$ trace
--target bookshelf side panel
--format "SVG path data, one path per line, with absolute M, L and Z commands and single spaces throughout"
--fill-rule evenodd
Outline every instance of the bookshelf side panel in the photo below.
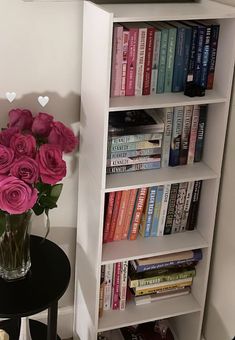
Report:
M 109 95 L 110 71 L 112 28 L 112 15 L 106 12 L 97 6 L 89 2 L 84 2 L 83 46 L 81 100 L 81 124 L 80 137 L 81 135 L 79 166 L 78 209 L 77 242 L 76 280 L 75 323 L 75 330 L 81 340 L 95 340 L 97 335 L 99 296 L 100 267 L 101 263 L 104 198 L 103 189 L 105 185 L 106 152 L 107 142 L 108 117 Z

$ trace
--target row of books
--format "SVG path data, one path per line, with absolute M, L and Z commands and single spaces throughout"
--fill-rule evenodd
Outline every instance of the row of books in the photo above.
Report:
M 139 232 L 142 237 L 152 237 L 161 236 L 173 233 L 182 232 L 186 230 L 192 230 L 196 228 L 197 218 L 202 181 L 192 181 L 188 182 L 177 183 L 155 186 L 148 188 L 133 189 L 107 193 L 106 197 L 103 239 L 103 243 L 128 239 L 135 240 Z
M 196 274 L 195 266 L 202 258 L 202 253 L 201 249 L 192 250 L 146 258 L 133 260 L 128 263 L 128 261 L 107 264 L 101 266 L 100 294 L 99 309 L 99 317 L 102 317 L 104 311 L 111 310 L 125 310 L 127 299 L 134 299 L 135 305 L 147 304 L 161 299 L 188 294 L 193 283 L 193 279 Z
M 215 22 L 211 20 L 203 21 L 185 21 L 181 22 L 175 21 L 166 22 L 130 23 L 114 24 L 113 35 L 112 64 L 111 89 L 111 96 L 131 96 L 148 95 L 153 93 L 174 92 L 184 91 L 186 83 L 193 83 L 203 89 L 212 89 L 213 85 L 217 51 L 220 26 Z
M 202 252 L 200 248 L 195 250 L 191 250 L 148 258 L 134 260 L 130 261 L 128 276 L 128 286 L 130 289 L 136 305 L 140 305 L 175 296 L 184 295 L 189 294 L 196 272 L 195 266 L 202 258 Z
M 204 143 L 208 105 L 188 105 L 186 106 L 169 107 L 160 109 L 114 112 L 110 113 L 107 161 L 107 174 L 118 173 L 150 169 L 156 169 L 162 167 L 191 164 L 201 161 Z

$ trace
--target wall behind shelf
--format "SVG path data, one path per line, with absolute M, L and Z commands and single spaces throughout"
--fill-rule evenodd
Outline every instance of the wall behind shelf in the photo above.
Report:
M 35 113 L 40 111 L 49 113 L 69 124 L 79 121 L 81 62 L 82 9 L 82 1 L 74 2 L 24 2 L 20 0 L 0 0 L 0 44 L 1 48 L 0 65 L 0 127 L 6 126 L 7 114 L 10 109 L 18 107 L 31 109 Z M 51 223 L 52 227 L 49 237 L 66 251 L 70 260 L 72 268 L 74 268 L 75 244 L 76 234 L 77 196 L 77 164 L 72 176 L 64 181 L 64 188 L 59 203 L 59 207 L 51 213 Z M 74 281 L 72 276 L 70 285 L 66 293 L 59 303 L 64 316 L 64 309 L 67 316 L 58 321 L 67 320 L 63 323 L 59 323 L 59 332 L 64 339 L 72 336 L 73 306 L 73 299 Z M 33 229 L 34 233 L 43 235 L 45 231 L 43 227 L 44 221 L 41 217 L 35 219 Z M 46 95 L 50 96 L 50 103 L 43 109 L 37 102 L 38 95 Z M 11 104 L 4 99 L 6 91 L 16 91 L 17 99 Z

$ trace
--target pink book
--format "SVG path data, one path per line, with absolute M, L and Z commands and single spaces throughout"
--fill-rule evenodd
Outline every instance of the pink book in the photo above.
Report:
M 128 23 L 124 25 L 129 31 L 129 42 L 127 60 L 127 65 L 126 84 L 126 88 L 125 95 L 128 96 L 134 96 L 135 94 L 135 88 L 136 68 L 137 51 L 138 43 L 138 29 L 137 27 L 133 27 L 133 23 Z
M 143 85 L 143 90 L 142 94 L 145 95 L 149 95 L 151 90 L 151 78 L 152 70 L 153 50 L 154 40 L 155 28 L 153 27 L 148 27 L 147 30 L 146 50 L 145 53 L 144 72 Z
M 123 26 L 122 26 L 118 24 L 114 24 L 113 35 L 113 39 L 112 60 L 112 64 L 111 85 L 111 96 L 120 96 L 121 86 L 122 61 L 123 57 L 123 50 L 122 52 L 123 44 Z
M 190 135 L 189 142 L 188 156 L 187 160 L 187 164 L 193 164 L 194 162 L 195 147 L 196 145 L 197 133 L 199 120 L 200 110 L 200 106 L 198 105 L 194 105 L 193 110 L 192 118 Z
M 119 309 L 121 310 L 125 310 L 126 304 L 126 300 L 127 286 L 128 268 L 128 261 L 124 261 L 121 263 L 120 278 L 120 286 L 119 293 L 120 301 L 119 305 L 120 305 Z
M 112 216 L 111 223 L 109 231 L 108 238 L 107 242 L 109 242 L 113 241 L 114 234 L 115 232 L 116 224 L 118 216 L 118 215 L 120 204 L 121 199 L 122 191 L 117 191 L 115 195 L 115 199 L 114 204 Z
M 108 242 L 108 237 L 111 223 L 112 215 L 114 204 L 115 196 L 115 192 L 110 192 L 109 195 L 108 200 L 108 204 L 106 212 L 104 227 L 104 231 L 103 240 L 104 243 Z
M 123 190 L 122 193 L 120 204 L 116 226 L 114 235 L 113 240 L 116 241 L 121 240 L 122 238 L 122 234 L 124 225 L 125 215 L 127 210 L 130 193 L 130 190 Z
M 120 96 L 125 96 L 126 90 L 127 66 L 128 47 L 129 41 L 129 31 L 125 30 L 123 32 L 123 53 L 122 66 L 121 83 L 121 87 Z
M 138 190 L 136 189 L 132 189 L 130 195 L 127 210 L 125 217 L 124 225 L 122 235 L 122 240 L 127 239 L 128 232 L 130 227 L 131 220 L 133 213 L 134 208 L 137 194 Z
M 119 309 L 120 304 L 119 301 L 119 296 L 120 282 L 121 266 L 121 262 L 119 262 L 114 264 L 114 272 L 113 279 L 112 296 L 112 309 L 115 310 Z

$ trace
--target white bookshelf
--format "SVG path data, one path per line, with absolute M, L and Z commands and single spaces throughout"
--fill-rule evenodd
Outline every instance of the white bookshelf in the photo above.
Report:
M 84 1 L 82 78 L 81 99 L 81 136 L 79 170 L 78 219 L 77 235 L 75 311 L 75 334 L 82 340 L 96 340 L 98 331 L 111 331 L 113 340 L 121 339 L 118 329 L 120 327 L 164 318 L 168 318 L 177 340 L 200 340 L 205 303 L 219 187 L 231 92 L 235 54 L 235 9 L 228 6 L 206 0 L 202 0 L 196 3 L 180 4 L 134 4 L 96 5 L 88 1 Z M 111 55 L 113 22 L 138 21 L 188 20 L 192 19 L 216 19 L 220 24 L 220 34 L 215 75 L 214 89 L 206 92 L 204 97 L 189 98 L 180 93 L 157 94 L 152 96 L 110 98 Z M 130 109 L 157 108 L 182 105 L 195 105 L 197 104 L 209 104 L 206 135 L 202 162 L 186 166 L 106 176 L 106 159 L 109 112 Z M 120 241 L 102 245 L 105 194 L 114 191 L 169 183 L 189 181 L 203 180 L 198 217 L 197 230 L 155 238 L 143 239 L 139 238 L 135 241 Z M 197 272 L 190 295 L 166 299 L 142 306 L 136 306 L 132 303 L 128 304 L 125 311 L 107 311 L 101 319 L 98 318 L 100 273 L 101 265 L 107 263 L 165 254 L 200 248 L 203 252 L 203 259 L 197 266 Z

